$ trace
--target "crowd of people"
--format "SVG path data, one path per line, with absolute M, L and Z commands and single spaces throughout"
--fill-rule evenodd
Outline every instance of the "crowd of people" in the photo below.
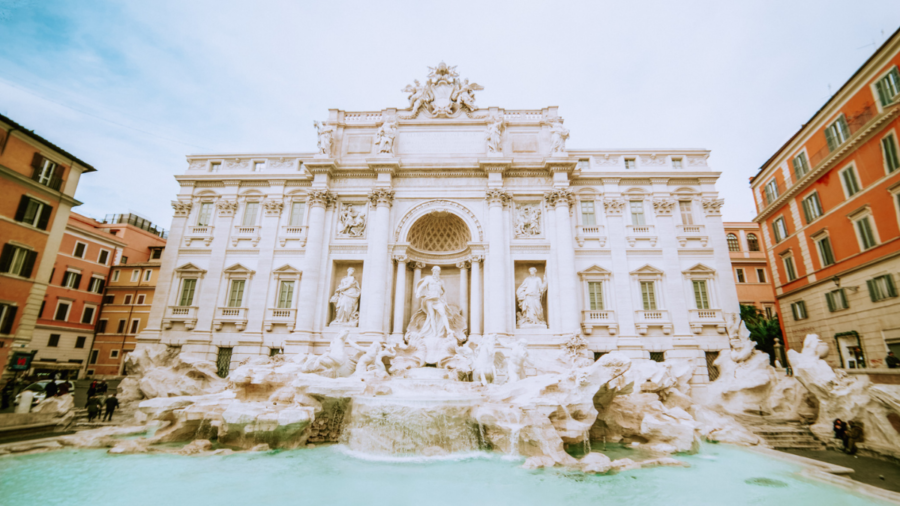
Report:
M 89 386 L 87 393 L 86 407 L 88 412 L 88 422 L 98 421 L 111 421 L 115 410 L 120 406 L 115 392 L 109 393 L 109 386 L 105 380 L 93 380 Z M 41 381 L 38 377 L 22 377 L 9 379 L 0 390 L 0 410 L 4 410 L 12 406 L 15 396 L 32 384 Z M 61 381 L 57 383 L 58 379 L 50 379 L 43 388 L 47 399 L 72 393 L 69 381 Z
M 864 442 L 864 436 L 863 423 L 856 421 L 845 422 L 839 418 L 834 420 L 833 427 L 835 438 L 841 440 L 843 444 L 843 451 L 851 455 L 855 455 L 858 450 L 857 443 Z

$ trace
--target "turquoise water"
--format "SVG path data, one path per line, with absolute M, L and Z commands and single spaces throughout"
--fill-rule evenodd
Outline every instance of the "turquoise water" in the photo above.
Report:
M 724 445 L 705 445 L 700 454 L 678 457 L 691 464 L 691 468 L 666 467 L 631 471 L 603 477 L 556 469 L 529 471 L 520 468 L 521 460 L 512 461 L 495 454 L 477 453 L 448 460 L 371 461 L 354 457 L 338 446 L 279 452 L 234 454 L 226 456 L 192 457 L 158 454 L 112 456 L 101 450 L 76 450 L 0 458 L 0 504 L 6 506 L 93 505 L 163 506 L 192 505 L 358 505 L 491 505 L 661 505 L 850 505 L 881 504 L 831 486 L 797 477 L 797 466 Z M 616 449 L 617 457 L 626 456 L 627 449 Z

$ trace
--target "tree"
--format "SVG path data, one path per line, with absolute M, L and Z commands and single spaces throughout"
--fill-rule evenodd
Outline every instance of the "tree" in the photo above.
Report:
M 765 313 L 754 306 L 745 305 L 741 305 L 740 310 L 740 315 L 750 333 L 750 339 L 756 343 L 756 348 L 768 354 L 770 358 L 770 363 L 774 365 L 774 360 L 779 358 L 775 356 L 774 345 L 776 338 L 783 339 L 780 324 L 776 313 L 772 318 L 768 318 Z

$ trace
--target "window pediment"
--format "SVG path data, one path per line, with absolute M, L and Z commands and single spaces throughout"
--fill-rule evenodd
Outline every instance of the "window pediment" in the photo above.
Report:
M 231 266 L 227 268 L 223 271 L 226 276 L 231 277 L 245 277 L 250 278 L 256 272 L 238 263 Z
M 588 280 L 607 280 L 611 275 L 610 271 L 599 266 L 595 264 L 583 270 L 578 273 L 580 277 L 583 281 Z
M 206 270 L 202 269 L 191 263 L 187 263 L 175 269 L 175 272 L 181 277 L 197 276 L 202 278 L 207 272 Z

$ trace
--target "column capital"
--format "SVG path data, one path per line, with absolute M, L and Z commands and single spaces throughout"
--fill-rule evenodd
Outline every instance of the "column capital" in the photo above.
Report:
M 507 203 L 511 200 L 510 194 L 504 190 L 496 189 L 487 189 L 485 197 L 491 206 L 495 205 L 503 205 Z
M 415 262 L 414 264 L 414 268 L 418 270 L 420 270 L 424 269 L 426 265 L 424 263 L 420 262 Z
M 544 197 L 550 206 L 566 206 L 567 208 L 573 205 L 575 201 L 574 193 L 567 189 L 556 189 L 545 193 Z
M 606 198 L 603 202 L 604 207 L 607 215 L 620 215 L 624 212 L 626 204 L 625 200 L 620 198 Z
M 327 190 L 314 189 L 309 191 L 308 196 L 308 205 L 311 207 L 319 206 L 324 208 L 333 205 L 335 201 L 335 198 L 333 194 Z
M 484 261 L 484 255 L 479 253 L 477 254 L 472 254 L 468 259 L 468 260 L 471 264 L 480 263 Z
M 174 215 L 177 217 L 187 217 L 192 207 L 192 201 L 176 200 L 170 202 L 174 211 Z
M 284 207 L 283 201 L 279 199 L 267 199 L 263 201 L 263 206 L 265 210 L 266 215 L 271 216 L 280 216 Z
M 462 270 L 468 269 L 469 267 L 469 262 L 467 261 L 464 261 L 456 263 L 456 267 Z
M 721 215 L 721 208 L 724 204 L 724 199 L 702 199 L 702 205 L 703 209 L 706 215 L 711 216 L 716 216 Z
M 404 254 L 396 254 L 391 258 L 399 264 L 404 264 L 408 262 L 409 260 L 408 256 Z
M 368 198 L 371 203 L 374 207 L 385 206 L 391 208 L 394 197 L 394 190 L 389 188 L 376 188 L 369 193 Z
M 218 215 L 225 217 L 229 216 L 233 216 L 237 210 L 238 206 L 237 200 L 219 199 L 216 203 L 216 207 L 218 211 Z
M 655 211 L 657 215 L 671 215 L 675 207 L 675 201 L 672 199 L 655 199 L 652 203 Z

